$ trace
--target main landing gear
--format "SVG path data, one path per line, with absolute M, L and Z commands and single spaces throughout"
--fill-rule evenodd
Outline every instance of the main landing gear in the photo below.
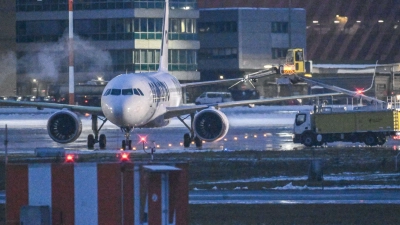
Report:
M 176 117 L 189 129 L 190 133 L 185 133 L 183 137 L 183 144 L 185 148 L 191 147 L 190 146 L 191 142 L 194 141 L 196 146 L 196 147 L 200 149 L 202 146 L 202 140 L 198 137 L 194 135 L 193 125 L 194 113 L 192 113 L 189 115 L 191 120 L 190 124 L 190 128 L 184 120 L 188 117 L 182 118 L 180 116 Z
M 94 145 L 97 143 L 99 143 L 99 148 L 101 149 L 105 149 L 106 147 L 106 138 L 105 134 L 101 134 L 99 137 L 99 132 L 100 130 L 107 120 L 106 118 L 100 118 L 96 115 L 92 115 L 92 130 L 94 134 L 89 134 L 87 138 L 87 145 L 88 149 L 94 149 Z M 102 120 L 102 123 L 100 127 L 98 129 L 98 119 Z

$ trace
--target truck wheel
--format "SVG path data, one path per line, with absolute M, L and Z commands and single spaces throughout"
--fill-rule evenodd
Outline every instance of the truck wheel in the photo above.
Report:
M 313 134 L 311 133 L 305 133 L 303 136 L 303 144 L 308 147 L 310 147 L 314 145 L 315 143 L 315 138 Z
M 382 145 L 386 143 L 386 136 L 383 134 L 379 134 L 377 138 L 377 143 L 378 145 Z
M 365 144 L 369 146 L 373 146 L 377 145 L 377 138 L 375 134 L 371 132 L 369 132 L 365 135 L 364 142 Z
M 321 134 L 319 134 L 315 136 L 315 145 L 317 146 L 321 146 L 322 147 L 324 143 L 324 142 L 323 138 Z

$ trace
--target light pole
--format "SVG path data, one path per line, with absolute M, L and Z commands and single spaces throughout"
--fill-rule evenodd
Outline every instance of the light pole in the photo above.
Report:
M 39 87 L 39 83 L 37 79 L 33 79 L 33 83 L 37 84 L 36 85 L 36 98 L 38 98 Z
M 289 41 L 289 49 L 292 48 L 292 32 L 291 23 L 292 17 L 291 19 L 292 15 L 292 11 L 291 0 L 289 0 L 289 9 L 288 18 L 289 16 L 288 21 L 289 19 L 288 25 Z

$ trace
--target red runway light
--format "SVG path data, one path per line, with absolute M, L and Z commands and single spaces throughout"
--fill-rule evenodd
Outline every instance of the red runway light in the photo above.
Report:
M 65 157 L 65 162 L 74 162 L 75 158 L 76 157 L 72 154 L 67 154 Z
M 362 89 L 357 89 L 356 87 L 356 93 L 359 94 L 363 94 L 364 90 Z
M 137 143 L 147 143 L 147 135 L 145 136 L 138 135 L 139 137 L 139 142 Z
M 120 160 L 123 161 L 130 161 L 129 153 L 123 153 L 119 156 L 121 157 Z

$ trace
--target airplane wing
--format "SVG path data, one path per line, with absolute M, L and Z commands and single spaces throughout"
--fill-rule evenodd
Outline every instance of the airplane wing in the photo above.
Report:
M 251 84 L 251 80 L 256 79 L 262 78 L 263 77 L 272 75 L 279 74 L 279 71 L 277 67 L 272 67 L 270 68 L 265 70 L 261 70 L 253 73 L 247 74 L 242 78 L 227 79 L 219 80 L 208 81 L 198 82 L 185 83 L 181 84 L 182 89 L 183 88 L 188 87 L 200 86 L 214 84 L 218 84 L 228 82 L 235 82 L 236 80 L 236 83 L 229 87 L 229 88 L 234 86 L 242 82 L 250 82 Z
M 285 101 L 286 100 L 301 99 L 319 97 L 325 97 L 329 96 L 342 95 L 342 93 L 329 93 L 325 94 L 305 95 L 290 96 L 286 97 L 269 98 L 249 100 L 235 101 L 219 103 L 206 105 L 186 105 L 175 107 L 167 107 L 167 111 L 164 116 L 165 119 L 167 119 L 178 116 L 193 113 L 200 110 L 210 107 L 221 108 L 233 107 L 238 106 L 246 106 L 269 103 Z
M 5 106 L 16 106 L 31 107 L 38 108 L 39 110 L 44 108 L 59 109 L 69 109 L 70 111 L 82 113 L 88 113 L 96 115 L 103 116 L 103 111 L 102 113 L 101 107 L 87 106 L 74 105 L 62 104 L 55 103 L 41 102 L 32 102 L 18 101 L 0 100 L 0 105 Z
M 343 93 L 344 94 L 358 98 L 363 99 L 371 103 L 372 104 L 380 105 L 383 109 L 386 107 L 386 102 L 383 101 L 375 98 L 373 97 L 366 96 L 366 95 L 345 89 L 335 86 L 319 82 L 309 79 L 299 76 L 298 76 L 301 80 L 309 84 L 321 86 L 330 90 Z

